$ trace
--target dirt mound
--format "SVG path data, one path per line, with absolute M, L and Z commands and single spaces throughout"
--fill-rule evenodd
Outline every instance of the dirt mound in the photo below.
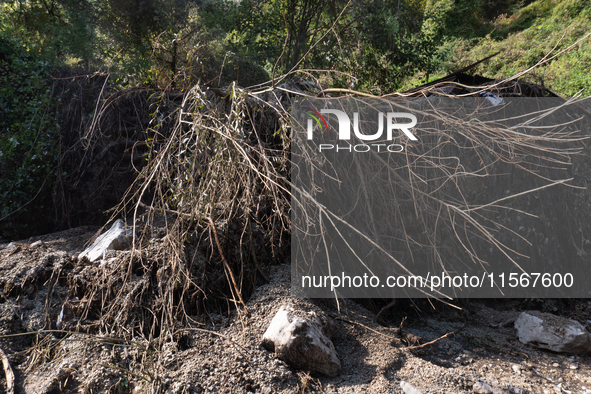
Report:
M 513 310 L 526 303 L 504 301 L 499 311 L 478 303 L 468 304 L 464 311 L 437 313 L 427 310 L 406 320 L 402 330 L 427 345 L 406 342 L 397 329 L 381 326 L 375 322 L 375 315 L 355 302 L 327 300 L 315 302 L 293 298 L 290 294 L 290 265 L 270 267 L 270 282 L 257 288 L 246 305 L 251 315 L 247 317 L 242 308 L 233 309 L 231 300 L 216 312 L 190 315 L 184 323 L 162 328 L 160 337 L 141 336 L 142 332 L 151 332 L 137 326 L 151 321 L 146 315 L 141 321 L 137 314 L 146 298 L 136 296 L 147 288 L 149 280 L 132 272 L 128 284 L 112 276 L 109 265 L 117 265 L 130 251 L 114 251 L 103 263 L 89 264 L 74 258 L 97 228 L 84 227 L 0 247 L 3 293 L 0 303 L 0 344 L 16 374 L 17 393 L 95 392 L 246 393 L 250 392 L 269 393 L 319 392 L 332 393 L 384 392 L 399 393 L 411 386 L 423 393 L 472 393 L 479 387 L 490 387 L 493 393 L 553 393 L 562 390 L 583 393 L 591 389 L 591 363 L 587 357 L 567 356 L 538 350 L 519 343 L 511 321 L 516 317 Z M 262 336 L 276 312 L 284 304 L 329 315 L 337 322 L 333 340 L 344 371 L 334 379 L 313 376 L 292 369 L 260 345 Z M 76 284 L 86 280 L 98 280 L 94 272 L 100 272 L 105 283 L 111 283 L 111 292 L 119 286 L 126 289 L 109 304 L 107 291 L 76 299 Z M 114 318 L 129 335 L 118 335 L 101 319 L 108 318 L 108 306 L 116 302 L 134 304 L 127 315 Z M 581 300 L 575 304 L 579 319 L 588 326 L 591 304 Z M 405 310 L 398 310 L 389 318 L 398 325 Z M 156 280 L 150 294 L 158 300 L 158 288 Z M 0 393 L 7 386 L 2 374 Z M 96 312 L 104 306 L 103 315 Z M 141 253 L 150 254 L 149 247 Z

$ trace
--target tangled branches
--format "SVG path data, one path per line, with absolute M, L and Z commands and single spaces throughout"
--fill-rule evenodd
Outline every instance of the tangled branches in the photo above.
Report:
M 575 213 L 576 200 L 585 179 L 575 175 L 572 165 L 583 148 L 585 103 L 580 100 L 549 99 L 471 98 L 463 99 L 429 96 L 409 100 L 359 99 L 339 100 L 307 100 L 299 102 L 294 115 L 295 134 L 302 137 L 293 141 L 294 218 L 292 225 L 292 261 L 296 266 L 295 282 L 304 295 L 311 297 L 360 297 L 387 298 L 395 296 L 432 297 L 462 297 L 537 294 L 584 294 L 584 285 L 567 290 L 502 288 L 491 281 L 482 287 L 474 285 L 503 272 L 531 273 L 540 271 L 541 267 L 572 273 L 580 261 L 572 240 L 584 238 L 583 231 L 575 222 L 583 213 Z M 314 137 L 310 139 L 313 123 L 306 124 L 311 108 L 356 112 L 362 135 L 344 140 L 340 138 L 340 126 L 328 115 L 327 132 L 314 131 Z M 381 127 L 376 123 L 380 113 L 413 113 L 418 119 L 414 134 L 420 138 L 410 142 L 404 135 L 367 142 L 368 137 Z M 374 283 L 351 284 L 350 277 L 375 277 Z M 444 276 L 463 279 L 458 284 L 440 288 Z M 396 279 L 401 276 L 409 280 L 387 284 L 386 278 Z M 396 143 L 396 153 L 386 151 L 387 143 Z M 477 278 L 467 287 L 467 278 Z
M 170 328 L 204 311 L 203 307 L 235 304 L 245 308 L 244 299 L 260 281 L 266 280 L 264 266 L 287 258 L 289 229 L 289 140 L 286 120 L 244 91 L 234 87 L 228 92 L 204 90 L 198 85 L 182 96 L 182 102 L 171 111 L 169 106 L 157 105 L 148 133 L 146 163 L 135 183 L 131 186 L 119 210 L 133 219 L 135 233 L 134 250 L 150 249 L 151 224 L 159 220 L 166 228 L 166 236 L 157 247 L 164 259 L 155 265 L 153 260 L 141 259 L 129 263 L 129 272 L 140 271 L 149 278 L 143 290 L 136 292 L 135 305 L 142 305 L 141 293 L 157 292 L 159 302 L 142 302 L 153 315 L 154 324 L 143 333 L 152 337 L 160 335 L 162 328 Z M 121 319 L 121 309 L 130 307 L 117 303 L 102 319 L 123 326 L 129 326 L 129 318 Z M 128 292 L 128 285 L 119 286 L 120 299 Z M 131 279 L 131 274 L 122 272 L 125 282 Z M 160 103 L 168 99 L 165 92 Z
M 256 285 L 266 280 L 265 267 L 279 261 L 292 261 L 297 284 L 302 274 L 329 275 L 340 270 L 355 274 L 380 272 L 395 275 L 434 272 L 491 272 L 498 269 L 530 270 L 539 260 L 555 260 L 566 254 L 577 263 L 570 239 L 579 239 L 586 228 L 573 225 L 583 215 L 575 203 L 580 197 L 579 182 L 591 165 L 576 155 L 581 149 L 580 125 L 553 115 L 558 104 L 577 122 L 583 109 L 578 101 L 529 102 L 537 107 L 517 108 L 518 102 L 494 106 L 485 98 L 454 100 L 423 92 L 423 96 L 402 100 L 321 99 L 301 103 L 290 113 L 293 95 L 303 96 L 313 83 L 301 80 L 256 93 L 233 86 L 226 91 L 196 86 L 186 93 L 161 92 L 150 96 L 152 119 L 146 132 L 145 164 L 114 215 L 123 214 L 133 223 L 136 239 L 126 262 L 114 267 L 106 277 L 117 277 L 117 283 L 97 284 L 85 298 L 100 297 L 108 308 L 102 308 L 101 322 L 112 330 L 141 332 L 145 337 L 166 339 L 178 325 L 190 322 L 207 310 L 236 308 L 246 314 L 245 299 Z M 359 110 L 361 119 L 375 119 L 361 124 L 364 133 L 376 126 L 375 111 L 412 112 L 420 118 L 415 133 L 420 139 L 397 154 L 342 155 L 317 151 L 320 144 L 336 142 L 335 133 L 327 132 L 312 141 L 302 140 L 306 126 L 301 107 L 323 108 L 330 103 Z M 352 293 L 330 291 L 305 294 L 311 297 L 393 297 L 393 292 Z M 430 292 L 415 287 L 404 290 L 407 296 L 470 296 L 466 294 Z M 160 236 L 153 232 L 158 225 L 166 229 Z M 538 123 L 543 118 L 554 126 L 550 128 Z

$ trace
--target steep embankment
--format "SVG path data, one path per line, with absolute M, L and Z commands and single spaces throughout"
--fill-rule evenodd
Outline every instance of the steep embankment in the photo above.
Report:
M 475 7 L 459 8 L 447 16 L 442 34 L 443 43 L 437 52 L 441 62 L 437 72 L 430 76 L 431 81 L 495 53 L 499 54 L 470 71 L 489 78 L 501 79 L 513 76 L 532 67 L 541 61 L 547 62 L 527 73 L 522 79 L 542 85 L 563 96 L 572 96 L 580 92 L 584 96 L 591 95 L 591 38 L 588 34 L 591 30 L 591 7 L 587 1 L 579 0 L 565 0 L 561 1 L 539 0 L 520 6 L 510 1 L 496 3 L 492 9 L 484 9 L 485 5 L 477 3 Z M 406 83 L 407 87 L 416 86 L 424 75 L 417 75 Z M 564 49 L 565 53 L 555 56 Z

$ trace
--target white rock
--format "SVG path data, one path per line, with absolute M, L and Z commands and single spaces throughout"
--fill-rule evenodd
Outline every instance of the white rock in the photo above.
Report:
M 422 394 L 422 392 L 407 382 L 406 381 L 402 381 L 401 380 L 400 385 L 405 394 Z
M 515 373 L 519 375 L 521 374 L 521 370 L 519 365 L 513 365 L 512 368 Z
M 478 382 L 474 383 L 472 389 L 474 393 L 479 394 L 488 394 L 493 393 L 493 390 L 491 386 L 486 383 L 481 381 L 476 381 Z
M 515 323 L 519 339 L 522 343 L 526 344 L 530 343 L 540 348 L 546 349 L 557 352 L 576 354 L 587 353 L 591 351 L 591 337 L 589 333 L 579 322 L 550 314 L 533 311 L 522 312 Z
M 107 232 L 98 237 L 93 244 L 81 253 L 78 257 L 80 259 L 86 256 L 91 262 L 93 262 L 103 257 L 107 250 L 123 250 L 129 247 L 132 237 L 132 233 L 130 230 L 126 229 L 122 220 L 118 219 Z
M 30 247 L 36 248 L 44 245 L 43 241 L 41 240 L 39 240 L 35 242 L 30 245 Z
M 295 368 L 307 370 L 323 374 L 329 377 L 338 376 L 341 370 L 341 364 L 336 354 L 334 345 L 323 331 L 323 325 L 319 317 L 313 311 L 307 314 L 301 313 L 305 318 L 297 317 L 293 308 L 282 306 L 272 320 L 263 336 L 262 345 L 275 352 L 276 356 Z

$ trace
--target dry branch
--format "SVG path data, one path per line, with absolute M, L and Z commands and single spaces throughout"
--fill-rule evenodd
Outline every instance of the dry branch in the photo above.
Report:
M 215 240 L 217 247 L 224 265 L 225 270 L 227 274 L 230 278 L 235 292 L 238 296 L 239 300 L 243 307 L 247 317 L 251 316 L 243 299 L 240 289 L 239 289 L 233 272 L 224 256 L 224 254 L 218 238 L 217 231 L 215 228 L 215 224 L 212 219 L 208 217 L 207 220 L 209 221 Z
M 406 347 L 405 349 L 410 350 L 414 350 L 422 348 L 433 344 L 439 341 L 452 335 L 454 335 L 454 332 L 450 332 L 436 339 L 426 343 L 419 345 Z
M 309 222 L 323 220 L 322 226 L 348 227 L 347 217 L 325 207 L 318 199 L 324 185 L 319 183 L 316 190 L 300 190 L 291 180 L 290 155 L 292 150 L 291 109 L 294 97 L 313 97 L 330 92 L 355 95 L 357 101 L 371 98 L 351 90 L 323 89 L 317 81 L 297 79 L 279 85 L 286 75 L 275 79 L 260 92 L 232 86 L 214 90 L 198 84 L 183 92 L 153 92 L 148 98 L 152 119 L 146 123 L 144 151 L 145 166 L 137 168 L 139 175 L 113 214 L 133 216 L 137 236 L 127 262 L 107 270 L 86 295 L 103 303 L 101 323 L 126 337 L 125 327 L 133 326 L 149 339 L 172 332 L 192 316 L 200 314 L 207 305 L 221 308 L 229 300 L 249 314 L 244 300 L 265 276 L 265 267 L 280 260 L 289 260 L 292 228 L 290 209 L 301 210 Z M 378 164 L 387 169 L 390 189 L 380 195 L 371 196 L 368 176 L 363 179 L 364 186 L 356 197 L 361 201 L 376 197 L 373 226 L 366 228 L 347 228 L 338 235 L 346 240 L 351 233 L 362 238 L 379 253 L 389 254 L 381 236 L 385 230 L 378 221 L 380 211 L 395 212 L 397 231 L 390 241 L 403 252 L 386 256 L 388 263 L 405 269 L 407 260 L 424 260 L 440 266 L 460 256 L 475 265 L 484 265 L 490 258 L 479 251 L 492 246 L 501 257 L 517 260 L 524 254 L 516 246 L 516 241 L 534 244 L 503 220 L 507 212 L 532 217 L 526 208 L 512 203 L 516 198 L 527 198 L 553 185 L 570 184 L 570 176 L 555 176 L 570 166 L 577 149 L 564 148 L 563 143 L 579 143 L 581 139 L 567 130 L 519 129 L 473 120 L 466 116 L 433 110 L 425 114 L 448 128 L 426 127 L 420 130 L 421 140 L 418 146 L 393 160 L 383 160 Z M 94 143 L 100 142 L 111 118 L 106 111 L 131 92 L 110 94 L 103 80 L 94 89 L 105 99 L 94 108 L 98 112 L 89 124 L 89 156 Z M 513 170 L 540 182 L 507 194 L 485 196 L 483 191 L 499 188 L 496 179 Z M 141 221 L 151 223 L 158 217 L 164 218 L 168 235 L 157 247 L 158 260 L 144 252 L 150 241 L 148 228 L 139 228 Z M 318 179 L 325 180 L 331 177 L 321 157 L 305 157 Z M 494 85 L 469 88 L 472 95 L 501 88 L 510 94 L 507 81 Z M 411 93 L 421 100 L 429 99 L 442 86 L 430 86 Z M 352 163 L 352 173 L 362 176 L 366 163 L 361 160 Z M 301 75 L 318 76 L 317 70 L 302 70 Z M 141 276 L 141 285 L 133 286 L 134 276 Z M 222 265 L 211 261 L 219 253 Z M 490 212 L 501 212 L 497 218 Z
M 0 357 L 2 360 L 3 365 L 6 378 L 7 392 L 7 394 L 14 394 L 14 383 L 15 377 L 10 365 L 9 361 L 7 357 L 1 348 L 0 349 Z

